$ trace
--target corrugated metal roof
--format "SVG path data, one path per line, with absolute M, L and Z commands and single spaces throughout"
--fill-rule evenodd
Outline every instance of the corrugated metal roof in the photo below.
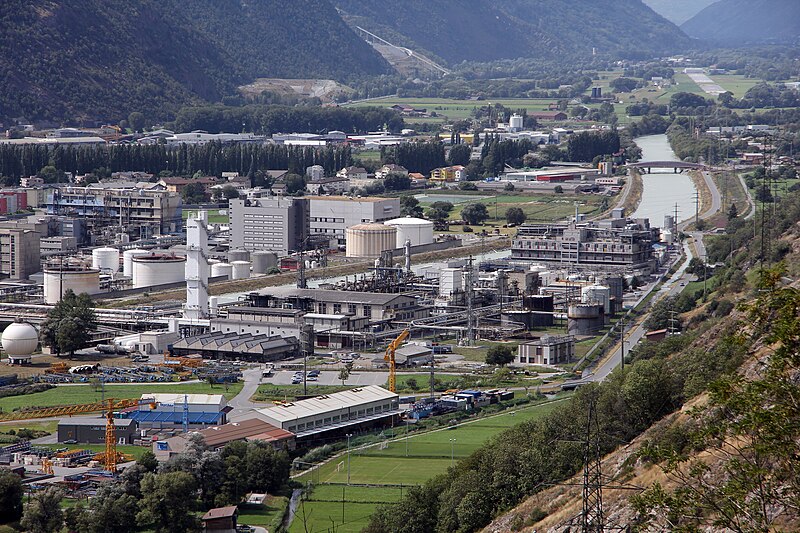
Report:
M 262 409 L 257 411 L 272 419 L 283 422 L 289 421 L 314 415 L 318 415 L 329 412 L 335 412 L 349 407 L 351 408 L 373 402 L 390 399 L 397 399 L 398 395 L 378 386 L 372 385 L 331 394 Z
M 190 404 L 215 405 L 224 406 L 226 402 L 223 395 L 207 394 L 191 394 L 169 393 L 147 393 L 142 395 L 142 400 L 154 399 L 159 404 L 174 404 L 182 406 L 186 401 Z

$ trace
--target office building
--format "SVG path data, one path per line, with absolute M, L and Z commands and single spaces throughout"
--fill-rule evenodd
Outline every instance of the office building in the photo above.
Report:
M 346 228 L 363 223 L 379 223 L 400 217 L 400 198 L 356 197 L 332 196 L 315 196 L 309 197 L 310 207 L 310 227 L 312 236 L 322 236 L 343 246 L 346 241 L 345 234 Z
M 299 250 L 304 247 L 305 240 L 309 235 L 309 200 L 302 198 L 271 198 L 229 200 L 229 208 L 231 235 L 231 248 L 239 248 L 251 251 L 268 251 L 287 256 L 290 250 Z
M 569 362 L 574 356 L 575 350 L 575 338 L 570 335 L 545 335 L 535 340 L 520 344 L 518 348 L 518 353 L 514 363 L 521 365 L 556 365 Z
M 12 279 L 26 279 L 33 274 L 41 271 L 40 258 L 40 233 L 29 229 L 21 228 L 0 228 L 0 276 Z

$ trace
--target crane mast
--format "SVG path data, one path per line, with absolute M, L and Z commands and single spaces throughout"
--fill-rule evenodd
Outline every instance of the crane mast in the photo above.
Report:
M 410 334 L 409 329 L 405 329 L 392 341 L 391 341 L 387 347 L 384 358 L 389 364 L 389 390 L 392 392 L 396 392 L 396 366 L 395 353 L 397 349 Z

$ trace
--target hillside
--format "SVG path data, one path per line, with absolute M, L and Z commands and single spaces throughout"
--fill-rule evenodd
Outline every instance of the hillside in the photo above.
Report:
M 216 102 L 236 92 L 236 87 L 260 77 L 289 78 L 329 78 L 342 81 L 354 76 L 387 73 L 391 68 L 376 52 L 353 33 L 327 1 L 297 0 L 288 3 L 277 0 L 226 1 L 202 0 L 8 0 L 0 3 L 0 45 L 4 51 L 0 58 L 0 118 L 98 120 L 120 120 L 134 110 L 163 119 L 185 103 Z
M 800 2 L 789 0 L 722 0 L 707 7 L 682 25 L 681 28 L 690 36 L 717 44 L 735 46 L 756 43 L 772 43 L 797 42 L 800 37 Z
M 642 0 L 645 4 L 665 18 L 678 25 L 682 24 L 691 18 L 704 8 L 719 0 Z
M 474 0 L 466 9 L 464 3 L 453 0 L 430 2 L 423 0 L 404 0 L 388 3 L 378 0 L 333 0 L 346 19 L 390 40 L 396 39 L 398 44 L 428 52 L 452 65 L 465 61 L 491 61 L 500 59 L 531 58 L 547 59 L 590 55 L 595 47 L 600 54 L 628 56 L 676 51 L 688 45 L 689 39 L 674 25 L 637 0 Z

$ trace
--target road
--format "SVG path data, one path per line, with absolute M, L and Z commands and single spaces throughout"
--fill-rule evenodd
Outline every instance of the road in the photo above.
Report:
M 721 210 L 722 206 L 722 198 L 719 190 L 716 185 L 710 172 L 704 171 L 701 173 L 712 196 L 712 203 L 710 207 L 700 214 L 700 218 L 707 218 L 715 214 Z
M 749 220 L 755 215 L 756 211 L 756 205 L 754 201 L 751 193 L 744 179 L 741 174 L 734 172 L 739 180 L 746 195 L 748 202 L 751 207 L 749 212 L 744 218 L 744 220 Z

